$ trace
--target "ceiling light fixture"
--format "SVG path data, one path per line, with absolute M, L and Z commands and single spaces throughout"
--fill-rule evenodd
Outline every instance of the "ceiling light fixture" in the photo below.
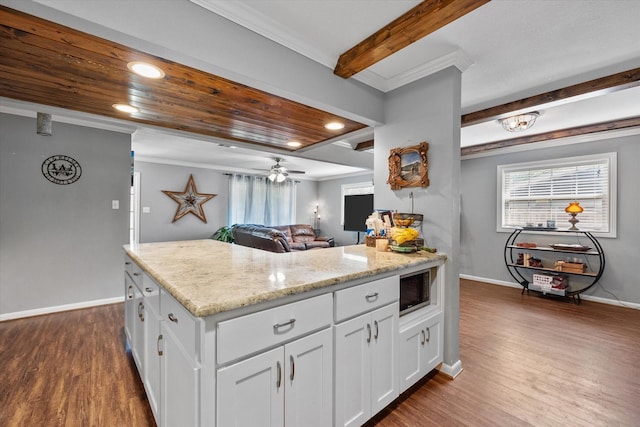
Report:
M 275 182 L 279 183 L 284 182 L 288 174 L 279 170 L 272 170 L 268 177 L 268 179 L 272 182 L 276 181 Z
M 139 109 L 133 106 L 126 104 L 114 104 L 111 106 L 117 110 L 125 113 L 129 113 L 130 114 L 139 112 Z
M 340 122 L 330 122 L 326 124 L 325 123 L 324 127 L 329 130 L 339 130 L 344 128 L 345 126 L 345 124 Z
M 134 61 L 127 64 L 128 69 L 137 74 L 144 77 L 155 79 L 159 79 L 164 77 L 165 75 L 164 71 L 154 65 L 144 62 L 138 61 Z
M 297 141 L 289 141 L 288 143 L 287 141 L 287 146 L 295 148 L 302 146 L 302 143 Z
M 533 126 L 536 120 L 540 115 L 538 112 L 529 112 L 531 113 L 526 113 L 501 119 L 499 121 L 504 129 L 510 132 L 517 132 L 526 130 Z

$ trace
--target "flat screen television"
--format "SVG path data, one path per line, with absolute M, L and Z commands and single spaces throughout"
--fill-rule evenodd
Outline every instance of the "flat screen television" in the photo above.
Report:
M 344 196 L 344 230 L 347 231 L 366 232 L 366 226 L 365 221 L 370 216 L 374 209 L 373 194 L 360 194 L 358 195 L 348 195 Z

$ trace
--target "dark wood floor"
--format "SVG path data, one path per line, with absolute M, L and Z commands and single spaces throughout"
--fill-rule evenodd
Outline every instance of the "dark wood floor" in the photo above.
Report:
M 640 311 L 583 301 L 581 305 L 520 294 L 519 290 L 463 280 L 461 284 L 461 355 L 464 371 L 453 381 L 437 373 L 417 385 L 368 424 L 376 426 L 640 426 Z M 122 303 L 94 308 L 0 323 L 0 426 L 155 426 L 146 398 L 129 352 L 124 352 Z

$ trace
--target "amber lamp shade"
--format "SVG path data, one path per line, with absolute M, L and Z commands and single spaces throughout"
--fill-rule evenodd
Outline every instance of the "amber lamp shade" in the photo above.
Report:
M 579 205 L 579 202 L 570 202 L 569 206 L 565 207 L 565 212 L 570 213 L 571 217 L 568 221 L 573 225 L 568 229 L 571 230 L 578 230 L 578 228 L 574 225 L 580 221 L 576 218 L 577 213 L 582 213 L 584 209 Z

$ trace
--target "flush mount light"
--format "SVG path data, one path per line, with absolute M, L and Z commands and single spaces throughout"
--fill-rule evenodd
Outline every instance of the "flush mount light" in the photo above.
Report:
M 154 65 L 147 63 L 138 61 L 128 62 L 127 66 L 131 71 L 141 76 L 154 79 L 159 79 L 165 76 L 165 73 L 159 68 Z
M 114 104 L 111 106 L 117 110 L 123 112 L 128 113 L 130 114 L 139 112 L 139 109 L 130 105 L 126 104 Z
M 287 141 L 287 146 L 295 148 L 302 146 L 302 143 L 297 141 L 289 141 L 288 143 Z
M 344 128 L 345 127 L 344 123 L 338 122 L 330 122 L 326 124 L 325 123 L 324 127 L 329 130 L 339 130 Z
M 533 125 L 540 114 L 537 112 L 531 112 L 529 113 L 522 114 L 501 119 L 499 121 L 502 125 L 504 129 L 510 132 L 516 132 L 523 131 L 530 128 Z

